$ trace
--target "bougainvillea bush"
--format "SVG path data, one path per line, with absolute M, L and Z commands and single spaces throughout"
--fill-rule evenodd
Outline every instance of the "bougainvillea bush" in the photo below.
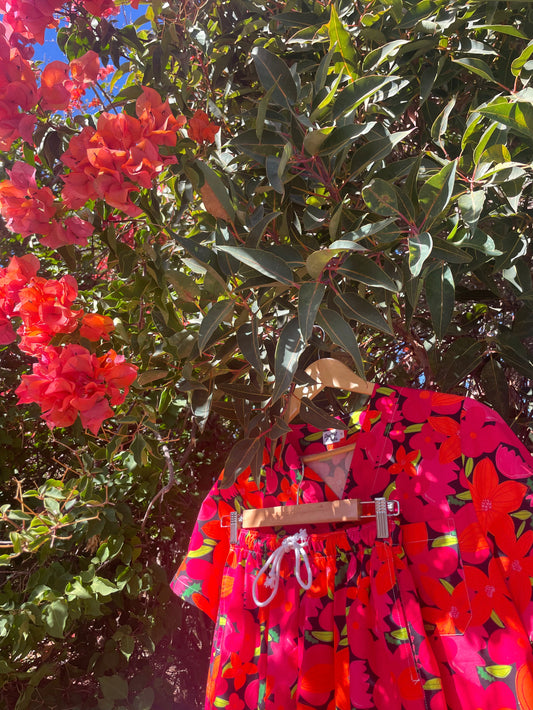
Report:
M 7 708 L 132 708 L 201 707 L 209 631 L 200 617 L 170 598 L 167 581 L 185 547 L 198 502 L 224 463 L 228 482 L 248 465 L 256 472 L 264 442 L 284 435 L 291 390 L 308 382 L 304 367 L 323 354 L 339 359 L 369 380 L 469 394 L 490 404 L 530 444 L 533 325 L 531 263 L 533 131 L 533 5 L 526 3 L 387 0 L 363 1 L 156 0 L 149 2 L 0 0 L 0 203 L 2 250 L 0 269 L 0 375 L 2 382 L 0 445 L 0 696 Z M 299 416 L 320 427 L 328 427 L 335 402 L 304 400 Z M 53 41 L 64 58 L 41 61 L 43 42 Z

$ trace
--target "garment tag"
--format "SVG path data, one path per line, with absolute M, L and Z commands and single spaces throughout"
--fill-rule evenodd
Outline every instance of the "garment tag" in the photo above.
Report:
M 330 429 L 324 431 L 322 435 L 323 441 L 324 446 L 332 445 L 341 441 L 345 438 L 345 430 Z

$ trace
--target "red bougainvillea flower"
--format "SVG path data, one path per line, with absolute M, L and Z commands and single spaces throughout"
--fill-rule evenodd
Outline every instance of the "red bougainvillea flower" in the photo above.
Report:
M 90 199 L 101 199 L 130 216 L 138 216 L 142 211 L 130 200 L 130 193 L 138 191 L 139 187 L 151 189 L 155 176 L 176 160 L 174 156 L 162 156 L 159 152 L 159 145 L 171 146 L 176 144 L 178 130 L 185 122 L 185 118 L 176 119 L 171 112 L 167 102 L 162 102 L 156 91 L 143 87 L 143 93 L 139 98 L 136 105 L 137 118 L 124 113 L 119 115 L 104 112 L 99 117 L 96 130 L 86 126 L 79 135 L 72 138 L 68 150 L 62 155 L 62 161 L 71 171 L 62 177 L 65 183 L 63 198 L 68 207 L 77 209 Z
M 215 139 L 216 134 L 220 129 L 220 127 L 210 121 L 208 116 L 203 110 L 196 110 L 194 115 L 189 121 L 189 127 L 187 131 L 189 137 L 200 145 L 204 143 L 212 143 Z
M 71 244 L 79 246 L 83 246 L 87 245 L 88 237 L 92 235 L 94 231 L 94 227 L 88 222 L 75 215 L 65 218 L 62 222 L 53 220 L 49 233 L 40 239 L 41 243 L 45 246 L 56 249 L 59 247 Z
M 109 17 L 107 16 L 118 14 L 119 10 L 115 5 L 113 0 L 84 0 L 83 5 L 84 9 L 91 14 L 97 17 Z M 132 2 L 131 5 L 136 9 L 138 6 L 138 2 Z
M 11 26 L 14 32 L 18 33 L 27 40 L 43 44 L 45 31 L 48 28 L 58 27 L 58 19 L 54 17 L 54 13 L 62 7 L 63 2 L 56 0 L 0 0 L 0 12 L 4 13 L 4 22 Z
M 89 86 L 95 83 L 99 77 L 101 68 L 99 55 L 94 50 L 90 50 L 83 55 L 71 61 L 69 65 L 72 79 L 76 84 L 80 84 L 85 86 Z
M 32 374 L 22 376 L 22 381 L 16 391 L 20 403 L 37 403 L 42 409 L 42 417 L 50 428 L 71 425 L 79 414 L 83 426 L 96 435 L 101 427 L 103 421 L 114 414 L 110 405 L 116 405 L 123 402 L 137 373 L 137 367 L 124 361 L 123 357 L 118 355 L 112 350 L 102 357 L 97 357 L 81 345 L 69 344 L 63 347 L 47 347 L 40 352 L 39 361 L 34 364 Z
M 76 279 L 67 274 L 58 281 L 45 279 L 41 277 L 34 277 L 27 286 L 20 290 L 17 313 L 22 319 L 22 325 L 17 332 L 22 337 L 18 347 L 24 352 L 32 354 L 38 352 L 42 346 L 48 344 L 53 336 L 59 333 L 72 333 L 78 326 L 78 320 L 83 315 L 83 310 L 73 311 L 71 307 L 78 294 Z
M 10 179 L 0 182 L 0 212 L 6 221 L 7 227 L 12 231 L 26 237 L 32 234 L 45 235 L 49 233 L 51 226 L 51 222 L 56 212 L 53 193 L 48 187 L 38 188 L 35 179 L 35 169 L 26 163 L 18 161 L 14 165 L 13 169 L 8 172 Z
M 136 102 L 136 114 L 143 128 L 143 135 L 147 137 L 153 144 L 158 145 L 175 146 L 177 139 L 177 131 L 185 125 L 186 121 L 186 117 L 182 115 L 175 117 L 172 113 L 168 101 L 162 102 L 158 93 L 154 90 L 148 87 L 142 87 L 143 92 L 138 98 Z
M 35 117 L 25 112 L 31 110 L 36 104 L 38 95 L 34 72 L 28 62 L 19 49 L 12 47 L 13 37 L 8 38 L 4 25 L 0 23 L 0 150 L 8 150 L 16 139 L 21 138 L 31 144 L 33 129 L 36 121 Z
M 0 346 L 13 342 L 16 338 L 15 332 L 10 320 L 13 315 L 18 304 L 18 296 L 19 292 L 37 272 L 39 268 L 39 261 L 34 255 L 25 255 L 19 258 L 15 256 L 11 260 L 8 266 L 0 269 Z
M 113 331 L 115 327 L 111 318 L 107 316 L 94 313 L 90 313 L 83 316 L 80 331 L 80 336 L 94 342 L 101 340 L 99 339 L 109 340 L 109 334 Z
M 39 104 L 42 109 L 50 111 L 62 111 L 66 110 L 69 104 L 71 96 L 71 90 L 73 86 L 69 71 L 69 65 L 61 61 L 56 60 L 47 65 L 43 70 L 41 76 L 40 99 Z

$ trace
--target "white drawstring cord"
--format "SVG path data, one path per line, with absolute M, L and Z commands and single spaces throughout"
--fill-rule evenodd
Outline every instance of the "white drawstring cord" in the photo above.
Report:
M 258 607 L 263 607 L 269 604 L 274 598 L 279 588 L 280 570 L 282 560 L 284 555 L 291 550 L 294 550 L 295 556 L 295 562 L 294 573 L 302 589 L 307 590 L 312 586 L 312 575 L 308 557 L 305 547 L 308 542 L 308 537 L 305 529 L 301 529 L 298 533 L 284 538 L 280 546 L 272 552 L 254 579 L 252 590 L 253 600 Z M 265 573 L 270 565 L 271 568 L 264 586 L 272 589 L 270 596 L 264 601 L 259 601 L 257 594 L 257 587 L 259 578 Z M 301 559 L 303 558 L 307 573 L 307 583 L 303 581 L 300 573 Z

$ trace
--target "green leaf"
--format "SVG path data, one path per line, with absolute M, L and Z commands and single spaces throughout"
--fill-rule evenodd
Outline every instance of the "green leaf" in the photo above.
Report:
M 434 329 L 438 339 L 442 340 L 448 328 L 452 318 L 455 302 L 455 286 L 453 277 L 450 267 L 443 263 L 440 267 L 430 272 L 425 279 L 425 285 L 426 297 L 431 316 Z
M 532 40 L 522 52 L 519 57 L 514 60 L 511 65 L 511 71 L 515 77 L 520 75 L 521 71 L 525 64 L 529 61 L 533 54 L 533 42 Z
M 266 157 L 265 165 L 267 177 L 269 184 L 273 187 L 275 191 L 284 196 L 285 191 L 283 182 L 280 176 L 280 168 L 281 160 L 276 156 L 270 155 Z
M 383 269 L 376 264 L 369 258 L 360 254 L 351 254 L 337 269 L 338 274 L 352 280 L 357 281 L 371 287 L 383 288 L 390 291 L 397 292 L 398 288 L 396 284 L 386 273 Z
M 454 387 L 477 368 L 482 359 L 486 347 L 484 342 L 467 337 L 463 337 L 456 340 L 450 345 L 443 358 L 438 370 L 438 377 L 441 387 L 445 391 Z
M 150 687 L 146 687 L 134 698 L 133 702 L 133 706 L 132 710 L 151 710 L 155 699 L 155 691 Z
M 223 479 L 223 486 L 226 487 L 232 484 L 239 475 L 249 467 L 253 460 L 263 448 L 264 444 L 264 436 L 260 436 L 255 438 L 247 438 L 239 440 L 233 447 L 225 463 Z
M 470 28 L 476 31 L 481 30 L 487 30 L 492 32 L 496 32 L 523 39 L 527 39 L 527 35 L 526 35 L 518 29 L 512 25 L 496 24 L 483 24 L 479 25 L 475 23 L 470 24 Z
M 533 125 L 533 105 L 525 102 L 512 102 L 504 97 L 498 97 L 492 102 L 476 110 L 483 115 L 487 116 L 498 122 L 508 126 L 515 133 L 526 139 L 530 144 L 533 139 L 531 129 Z
M 434 258 L 442 260 L 451 263 L 467 263 L 472 261 L 472 256 L 456 245 L 451 241 L 439 238 L 434 238 L 433 243 L 432 254 Z
M 453 96 L 447 103 L 445 107 L 438 116 L 431 128 L 431 136 L 433 140 L 437 142 L 444 152 L 444 145 L 441 137 L 446 133 L 447 130 L 449 117 L 457 101 L 457 96 Z
M 290 108 L 295 102 L 297 98 L 297 88 L 291 73 L 289 69 L 283 60 L 262 47 L 254 47 L 252 51 L 252 55 L 256 70 L 262 85 L 268 91 L 272 89 L 272 101 L 278 105 Z
M 433 245 L 432 236 L 427 232 L 423 232 L 419 234 L 411 236 L 408 241 L 409 247 L 409 268 L 412 275 L 416 277 L 420 275 L 423 265 L 431 253 Z
M 326 285 L 322 283 L 316 282 L 306 282 L 300 287 L 298 299 L 298 321 L 303 340 L 307 342 L 312 332 L 317 312 L 325 293 Z
M 306 260 L 306 268 L 309 275 L 314 279 L 318 279 L 329 262 L 340 253 L 340 249 L 332 248 L 327 249 L 321 249 L 310 254 Z
M 429 229 L 443 211 L 448 204 L 452 196 L 455 179 L 456 167 L 456 161 L 451 161 L 423 184 L 420 190 L 419 197 L 419 205 L 424 217 L 422 226 L 425 230 Z
M 266 215 L 251 228 L 246 240 L 246 247 L 257 248 L 261 240 L 267 226 L 276 218 L 282 214 L 281 212 L 278 211 L 272 212 Z
M 223 299 L 213 304 L 213 305 L 202 320 L 198 333 L 198 348 L 200 353 L 203 352 L 211 337 L 223 320 L 227 320 L 233 311 L 234 303 L 228 299 Z
M 68 606 L 66 602 L 62 600 L 56 600 L 45 606 L 42 615 L 43 622 L 49 635 L 55 638 L 63 638 L 66 623 L 68 616 Z
M 404 39 L 399 39 L 386 43 L 374 50 L 368 53 L 365 58 L 363 63 L 363 67 L 365 70 L 370 69 L 375 69 L 388 59 L 394 57 L 397 53 L 400 47 L 408 43 L 408 40 Z
M 474 190 L 460 196 L 457 202 L 462 214 L 464 220 L 469 226 L 471 230 L 475 229 L 481 215 L 485 201 L 486 195 L 484 190 Z
M 362 191 L 362 196 L 368 208 L 378 215 L 386 217 L 399 214 L 397 196 L 394 186 L 388 182 L 379 178 L 375 178 L 370 184 L 365 186 Z
M 298 365 L 299 358 L 306 346 L 306 342 L 303 338 L 299 325 L 299 318 L 292 318 L 289 322 L 285 324 L 280 334 L 275 351 L 274 368 L 275 380 L 272 398 L 272 402 L 276 402 L 281 396 L 287 392 L 291 384 Z
M 91 583 L 91 588 L 93 592 L 98 594 L 102 596 L 108 596 L 119 590 L 114 583 L 107 579 L 102 577 L 95 577 Z
M 239 261 L 251 267 L 260 273 L 268 276 L 281 283 L 292 286 L 294 282 L 292 272 L 283 259 L 271 253 L 261 249 L 256 249 L 244 247 L 225 246 L 217 245 L 217 250 L 226 252 L 233 256 Z
M 103 676 L 98 679 L 104 698 L 109 701 L 124 700 L 128 698 L 128 684 L 125 679 L 118 675 L 114 675 L 110 676 Z
M 499 85 L 499 83 L 494 76 L 490 67 L 486 62 L 478 58 L 464 57 L 465 58 L 452 59 L 453 62 L 462 66 L 469 71 L 489 81 Z
M 373 123 L 358 125 L 349 125 L 333 128 L 321 145 L 318 154 L 322 156 L 335 154 L 350 146 L 358 138 L 371 130 Z
M 335 429 L 346 430 L 347 426 L 336 417 L 328 415 L 323 409 L 315 404 L 307 397 L 303 397 L 301 401 L 300 411 L 299 414 L 302 420 L 320 430 Z
M 206 183 L 212 191 L 217 201 L 219 202 L 222 209 L 227 215 L 229 219 L 234 220 L 235 216 L 235 211 L 227 190 L 223 182 L 213 169 L 208 166 L 205 162 L 198 160 L 195 164 L 203 176 Z
M 394 334 L 389 324 L 376 307 L 365 299 L 353 292 L 341 293 L 334 297 L 334 301 L 345 318 L 356 320 L 393 336 Z
M 496 358 L 491 355 L 481 371 L 480 376 L 485 394 L 485 398 L 496 411 L 507 421 L 509 420 L 510 409 L 509 384 L 504 369 Z
M 239 348 L 246 359 L 261 377 L 263 373 L 263 364 L 261 360 L 261 354 L 258 334 L 257 323 L 256 319 L 252 317 L 250 321 L 240 326 L 237 331 L 237 341 Z
M 338 312 L 325 308 L 318 311 L 317 324 L 321 326 L 333 343 L 343 348 L 352 358 L 359 374 L 364 378 L 364 366 L 355 335 L 351 327 L 342 317 Z
M 400 78 L 395 76 L 368 75 L 355 80 L 342 91 L 333 106 L 332 115 L 332 119 L 335 120 L 345 113 L 353 111 L 368 99 L 388 84 Z
M 342 23 L 333 4 L 330 7 L 330 19 L 327 25 L 329 38 L 330 42 L 329 49 L 336 48 L 342 59 L 342 62 L 336 62 L 335 69 L 340 70 L 353 79 L 358 77 L 355 67 L 357 63 L 357 56 L 352 41 L 351 36 Z
M 399 132 L 390 135 L 369 141 L 362 146 L 357 147 L 352 159 L 350 167 L 351 173 L 347 181 L 352 181 L 371 164 L 378 162 L 386 158 L 397 144 L 405 140 L 408 135 L 412 133 L 413 129 Z

